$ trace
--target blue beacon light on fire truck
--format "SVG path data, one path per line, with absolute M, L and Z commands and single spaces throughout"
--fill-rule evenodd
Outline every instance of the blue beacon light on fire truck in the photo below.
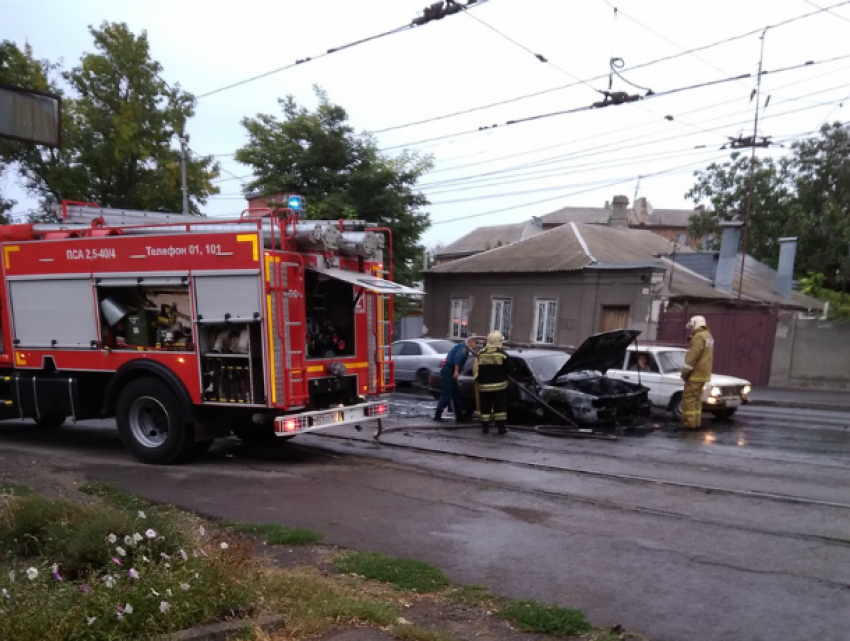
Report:
M 305 201 L 303 197 L 298 195 L 289 195 L 286 200 L 288 208 L 295 214 L 299 216 L 305 214 Z

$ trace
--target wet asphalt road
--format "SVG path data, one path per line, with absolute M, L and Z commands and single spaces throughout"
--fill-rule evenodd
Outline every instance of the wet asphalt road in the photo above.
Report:
M 484 583 L 505 596 L 530 597 L 583 609 L 597 624 L 622 624 L 657 641 L 753 641 L 810 639 L 846 641 L 850 631 L 850 413 L 745 406 L 732 422 L 703 421 L 708 428 L 696 434 L 674 432 L 659 414 L 660 429 L 643 435 L 623 435 L 615 442 L 555 438 L 524 431 L 485 436 L 477 430 L 412 429 L 388 433 L 375 443 L 371 433 L 340 429 L 299 438 L 266 451 L 247 449 L 234 439 L 223 441 L 199 462 L 168 468 L 141 466 L 126 455 L 108 421 L 92 422 L 46 434 L 12 422 L 0 426 L 0 458 L 29 456 L 51 470 L 78 470 L 91 477 L 109 480 L 155 501 L 168 502 L 211 516 L 258 522 L 270 521 L 322 530 L 333 544 L 425 559 L 442 567 L 459 583 Z M 394 395 L 392 425 L 427 426 L 434 402 L 410 392 Z

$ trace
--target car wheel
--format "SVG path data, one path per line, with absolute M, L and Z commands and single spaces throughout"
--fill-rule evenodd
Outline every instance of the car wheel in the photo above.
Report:
M 145 377 L 131 381 L 121 392 L 117 400 L 116 409 L 116 421 L 120 437 L 127 449 L 141 462 L 152 464 L 168 464 L 177 462 L 190 454 L 194 446 L 193 429 L 176 396 L 167 384 L 158 379 Z
M 674 394 L 670 402 L 669 409 L 673 415 L 676 420 L 681 420 L 683 413 L 683 406 L 682 393 L 678 392 Z
M 34 419 L 37 426 L 41 429 L 55 429 L 62 426 L 66 420 L 67 416 L 61 415 L 46 414 Z
M 727 408 L 723 409 L 710 411 L 718 419 L 723 420 L 727 420 L 731 418 L 734 414 L 738 408 Z
M 419 386 L 426 389 L 429 387 L 430 379 L 430 372 L 426 369 L 422 369 L 417 372 L 416 377 L 416 381 Z

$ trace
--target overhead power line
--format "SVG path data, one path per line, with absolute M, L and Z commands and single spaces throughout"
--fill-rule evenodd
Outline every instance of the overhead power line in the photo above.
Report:
M 482 127 L 472 130 L 443 135 L 412 142 L 382 148 L 381 151 L 387 151 L 400 148 L 405 148 L 428 142 L 442 140 L 470 135 L 475 133 L 548 118 L 563 115 L 585 112 L 631 102 L 643 101 L 714 86 L 743 79 L 763 76 L 769 74 L 774 75 L 785 72 L 850 58 L 850 54 L 845 55 L 819 61 L 810 61 L 769 71 L 762 71 L 755 73 L 746 73 L 731 77 L 694 84 L 658 92 L 635 99 L 622 102 L 615 101 L 598 103 L 506 121 L 505 123 Z
M 468 0 L 467 5 L 462 5 L 453 0 L 449 0 L 445 3 L 441 0 L 425 8 L 425 13 L 422 17 L 416 18 L 410 23 L 387 31 L 363 38 L 329 49 L 317 55 L 298 59 L 292 63 L 218 88 L 201 94 L 195 97 L 199 100 L 228 90 L 293 68 L 312 61 L 317 60 L 350 48 L 418 27 L 473 6 L 480 6 L 490 0 Z
M 590 83 L 607 78 L 609 74 L 602 74 L 594 77 L 555 87 L 517 96 L 491 103 L 432 117 L 379 129 L 371 132 L 377 134 L 417 126 L 485 110 L 571 88 L 583 84 Z M 689 55 L 748 37 L 761 32 L 765 28 L 776 28 L 843 6 L 850 4 L 850 0 L 845 0 L 839 3 L 797 16 L 781 22 L 690 49 L 684 50 L 679 53 L 652 60 L 629 67 L 623 70 L 624 72 L 644 68 L 665 62 L 682 56 Z

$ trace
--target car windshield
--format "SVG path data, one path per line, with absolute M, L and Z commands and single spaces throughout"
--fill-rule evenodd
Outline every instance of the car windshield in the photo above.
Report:
M 536 377 L 542 381 L 548 381 L 552 380 L 563 365 L 570 357 L 566 354 L 549 354 L 547 355 L 532 357 L 527 357 L 526 361 Z
M 686 352 L 683 350 L 676 350 L 674 351 L 666 351 L 658 353 L 658 358 L 662 371 L 667 372 L 678 372 L 684 367 L 684 360 Z
M 453 348 L 455 344 L 450 341 L 438 340 L 433 341 L 429 341 L 427 344 L 437 353 L 442 354 L 446 354 Z

